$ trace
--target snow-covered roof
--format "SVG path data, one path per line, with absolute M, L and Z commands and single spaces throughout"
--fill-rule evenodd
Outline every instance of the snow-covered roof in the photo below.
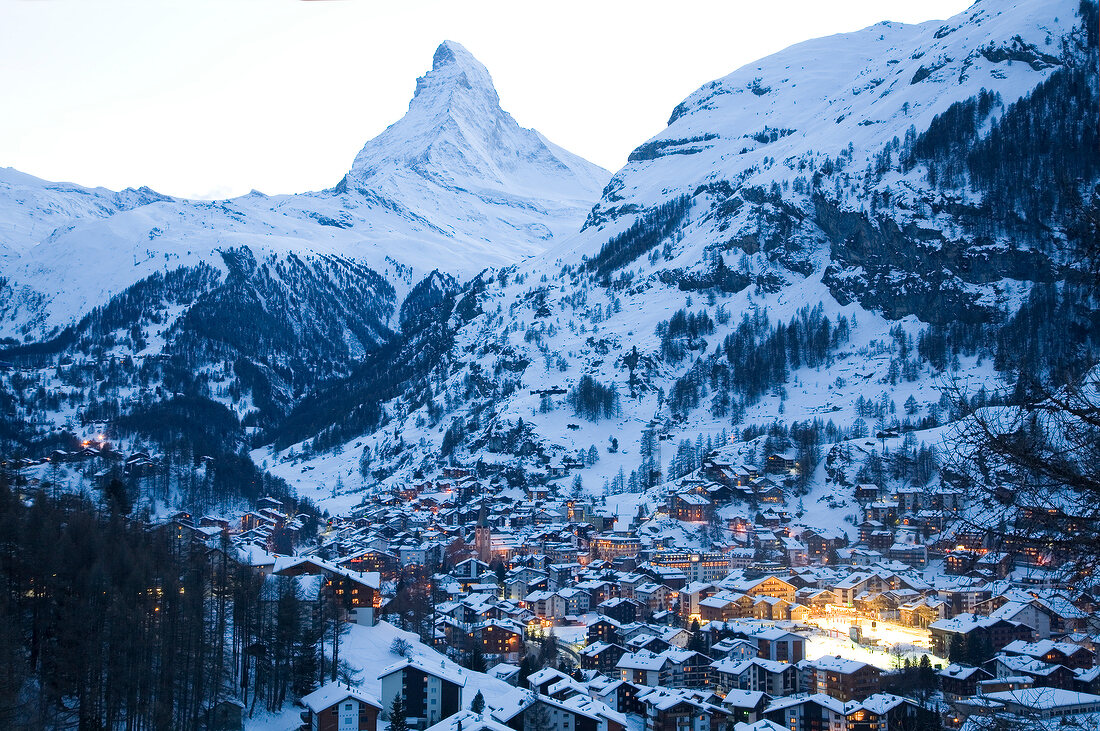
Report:
M 665 656 L 658 654 L 647 652 L 640 652 L 638 653 L 626 653 L 619 660 L 616 667 L 622 669 L 655 671 L 663 667 L 668 660 Z
M 407 667 L 411 667 L 433 676 L 449 681 L 461 686 L 465 685 L 467 677 L 458 666 L 448 665 L 445 661 L 436 665 L 419 656 L 415 656 L 411 658 L 405 658 L 382 669 L 376 677 L 381 678 L 402 670 Z
M 331 682 L 301 698 L 301 703 L 314 713 L 318 713 L 350 697 L 362 703 L 381 709 L 382 705 L 378 700 L 361 689 L 335 682 Z
M 832 655 L 824 655 L 816 659 L 805 661 L 815 669 L 833 671 L 845 674 L 850 674 L 858 671 L 869 665 L 866 663 Z
M 485 713 L 479 714 L 475 713 L 471 710 L 463 710 L 451 716 L 428 728 L 428 731 L 513 731 L 510 728 L 492 719 L 490 715 Z
M 1060 708 L 1091 704 L 1100 707 L 1100 695 L 1091 694 L 1049 687 L 1035 687 L 987 693 L 984 697 L 990 700 L 1013 704 L 1035 710 L 1054 710 Z

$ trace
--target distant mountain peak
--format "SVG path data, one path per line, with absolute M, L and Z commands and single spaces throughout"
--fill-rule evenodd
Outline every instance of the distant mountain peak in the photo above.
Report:
M 393 199 L 409 200 L 409 186 L 441 186 L 447 189 L 478 190 L 482 201 L 487 193 L 491 198 L 524 196 L 550 200 L 592 201 L 598 196 L 610 173 L 550 143 L 535 130 L 522 127 L 500 105 L 500 100 L 488 70 L 461 44 L 446 39 L 434 51 L 431 70 L 418 79 L 407 114 L 365 145 L 355 158 L 347 180 L 347 188 Z
M 442 42 L 434 52 L 432 70 L 418 79 L 413 100 L 410 104 L 410 108 L 416 103 L 416 99 L 430 93 L 447 94 L 460 89 L 482 93 L 494 104 L 499 105 L 499 98 L 488 70 L 467 49 L 457 42 L 447 40 Z

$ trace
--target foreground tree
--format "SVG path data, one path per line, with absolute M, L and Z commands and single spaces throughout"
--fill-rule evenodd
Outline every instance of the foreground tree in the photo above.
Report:
M 1015 371 L 1015 386 L 1003 401 L 1012 405 L 978 408 L 959 422 L 949 442 L 955 445 L 943 469 L 944 480 L 965 490 L 973 503 L 969 511 L 972 527 L 987 531 L 994 547 L 1014 553 L 1028 552 L 1042 564 L 1060 569 L 1069 577 L 1090 575 L 1100 568 L 1100 276 L 1100 189 L 1098 185 L 1081 207 L 1074 224 L 1075 244 L 1068 267 L 1074 275 L 1062 290 L 1075 292 L 1052 307 L 1029 302 L 998 335 L 999 340 L 1017 340 L 1013 349 L 1027 354 L 1010 367 Z M 948 400 L 966 410 L 968 394 L 955 383 L 944 392 Z M 1090 38 L 1091 58 L 1096 59 L 1095 35 Z

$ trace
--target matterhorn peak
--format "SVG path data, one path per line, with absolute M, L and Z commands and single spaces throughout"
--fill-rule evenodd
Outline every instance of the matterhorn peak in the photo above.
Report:
M 446 115 L 450 116 L 474 113 L 479 116 L 487 115 L 493 117 L 503 114 L 499 105 L 499 98 L 488 70 L 460 44 L 453 41 L 443 41 L 434 52 L 432 70 L 417 79 L 415 92 L 409 106 L 410 113 L 421 113 L 433 116 Z
M 446 39 L 434 51 L 431 69 L 419 78 L 406 115 L 364 146 L 355 159 L 346 182 L 349 187 L 394 197 L 393 185 L 406 186 L 411 181 L 432 180 L 432 184 L 511 194 L 516 193 L 545 195 L 553 190 L 553 196 L 579 200 L 597 196 L 610 174 L 546 141 L 538 132 L 521 127 L 502 107 L 488 70 L 461 44 Z

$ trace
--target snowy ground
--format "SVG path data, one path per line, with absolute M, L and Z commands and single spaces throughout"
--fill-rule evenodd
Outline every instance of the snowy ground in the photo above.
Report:
M 898 667 L 898 655 L 885 650 L 855 643 L 846 635 L 835 636 L 821 631 L 810 634 L 806 648 L 807 659 L 814 659 L 826 655 L 835 655 L 873 665 L 885 670 L 894 669 Z M 938 664 L 947 665 L 947 660 L 938 658 L 911 644 L 900 653 L 902 658 L 907 658 L 912 662 L 918 662 L 921 656 L 927 654 L 933 666 Z

